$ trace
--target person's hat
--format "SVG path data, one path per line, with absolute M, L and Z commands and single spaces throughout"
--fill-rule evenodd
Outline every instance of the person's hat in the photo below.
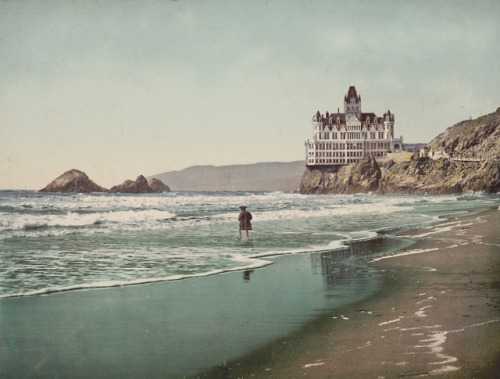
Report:
M 247 207 L 243 205 L 239 207 L 241 210 L 245 210 Z

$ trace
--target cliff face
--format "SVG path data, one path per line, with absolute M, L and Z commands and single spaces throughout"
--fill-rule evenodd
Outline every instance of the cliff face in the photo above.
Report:
M 340 166 L 324 169 L 306 169 L 300 184 L 300 193 L 319 194 L 332 193 L 343 194 L 364 193 L 377 191 L 381 177 L 381 170 L 375 159 L 367 157 L 354 166 Z
M 367 158 L 352 166 L 306 170 L 302 178 L 300 188 L 301 193 L 319 193 L 342 194 L 374 192 L 386 194 L 442 194 L 481 191 L 495 193 L 500 191 L 500 108 L 494 113 L 474 120 L 464 121 L 449 128 L 430 143 L 430 153 L 436 159 L 413 157 L 408 161 L 398 163 L 388 162 L 381 167 L 371 158 Z
M 500 166 L 499 161 L 470 162 L 464 161 L 456 161 L 446 158 L 442 158 L 435 160 L 428 158 L 413 158 L 408 162 L 402 162 L 393 166 L 384 176 L 379 188 L 379 192 L 387 194 L 419 194 L 423 193 L 440 194 L 458 193 L 476 191 L 484 191 L 490 193 L 494 193 L 500 191 Z
M 443 133 L 434 138 L 430 143 L 430 150 L 437 153 L 443 152 L 451 158 L 462 159 L 466 159 L 475 158 L 485 160 L 500 160 L 500 107 L 496 112 L 476 119 L 463 121 L 449 128 Z
M 42 192 L 72 192 L 79 193 L 102 192 L 106 192 L 107 190 L 93 182 L 84 172 L 74 169 L 73 169 L 66 172 L 54 180 L 44 188 L 39 191 Z

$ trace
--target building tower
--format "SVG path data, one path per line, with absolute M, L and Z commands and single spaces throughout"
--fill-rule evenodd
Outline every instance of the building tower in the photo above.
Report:
M 389 109 L 384 115 L 384 138 L 390 140 L 394 138 L 394 115 L 392 115 Z
M 361 120 L 361 96 L 357 94 L 357 92 L 354 86 L 350 86 L 347 94 L 344 99 L 344 112 L 347 121 L 354 115 L 358 120 Z

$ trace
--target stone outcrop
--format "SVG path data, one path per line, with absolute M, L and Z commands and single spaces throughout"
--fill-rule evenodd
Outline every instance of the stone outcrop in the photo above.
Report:
M 158 179 L 153 178 L 148 181 L 145 177 L 141 175 L 134 181 L 128 180 L 119 185 L 115 186 L 108 190 L 94 183 L 84 172 L 74 169 L 73 169 L 66 172 L 57 178 L 44 188 L 39 191 L 42 192 L 66 192 L 81 193 L 100 192 L 123 193 L 155 193 L 170 192 L 170 187 Z
M 444 158 L 433 160 L 429 158 L 420 158 L 414 157 L 408 162 L 402 162 L 393 166 L 384 176 L 379 188 L 379 192 L 387 194 L 419 194 L 423 193 L 436 194 L 445 194 L 482 191 L 490 193 L 494 193 L 500 191 L 500 161 L 456 161 Z
M 143 175 L 139 175 L 135 181 L 127 180 L 121 184 L 113 187 L 108 192 L 115 193 L 157 193 L 166 192 L 170 191 L 170 188 L 158 179 L 151 179 L 149 183 Z M 151 187 L 150 182 L 152 185 Z
M 396 163 L 392 161 L 386 162 L 380 167 L 372 158 L 366 158 L 353 166 L 306 169 L 301 180 L 300 192 L 310 194 L 318 193 L 341 194 L 375 192 L 385 194 L 446 194 L 483 191 L 489 193 L 500 192 L 500 107 L 495 113 L 472 120 L 463 121 L 451 127 L 430 142 L 430 155 L 440 159 L 420 158 L 415 154 L 409 161 Z
M 449 128 L 443 133 L 434 138 L 430 143 L 430 153 L 444 153 L 451 158 L 456 159 L 468 159 L 475 158 L 479 160 L 500 160 L 500 107 L 494 113 L 480 117 L 476 119 L 463 121 Z
M 66 172 L 54 180 L 44 188 L 39 191 L 42 192 L 62 192 L 79 193 L 102 192 L 106 192 L 107 190 L 93 182 L 84 172 L 74 169 L 73 169 Z
M 153 191 L 149 186 L 146 178 L 142 175 L 139 175 L 135 181 L 129 180 L 124 181 L 122 184 L 114 186 L 110 188 L 109 192 L 114 193 L 152 193 Z
M 381 178 L 381 170 L 375 159 L 369 156 L 352 166 L 335 166 L 323 169 L 306 169 L 300 184 L 300 193 L 321 194 L 329 193 L 344 194 L 365 193 L 378 191 L 379 186 L 379 182 Z
M 164 183 L 160 180 L 156 178 L 153 178 L 148 181 L 148 183 L 149 187 L 153 190 L 152 191 L 156 193 L 169 192 L 171 191 L 169 186 Z

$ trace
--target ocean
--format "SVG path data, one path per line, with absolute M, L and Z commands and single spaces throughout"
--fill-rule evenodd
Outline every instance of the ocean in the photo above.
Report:
M 159 194 L 50 194 L 31 191 L 0 191 L 0 307 L 3 345 L 4 369 L 14 375 L 43 375 L 41 361 L 58 375 L 94 376 L 88 367 L 108 374 L 124 368 L 123 375 L 147 369 L 161 376 L 182 377 L 192 375 L 256 349 L 298 329 L 318 315 L 366 298 L 378 290 L 381 274 L 369 265 L 370 261 L 411 249 L 413 242 L 410 238 L 397 237 L 389 232 L 400 228 L 435 227 L 450 217 L 500 205 L 500 196 L 487 194 L 391 196 L 371 195 L 305 195 L 283 192 L 174 192 Z M 253 216 L 250 240 L 238 238 L 239 205 L 246 205 Z M 30 345 L 30 353 L 19 361 L 26 342 L 22 334 L 30 324 L 45 325 Z M 153 308 L 135 307 L 140 299 L 160 299 L 165 304 Z M 122 347 L 138 344 L 144 349 L 145 354 L 118 353 Z M 44 357 L 47 341 L 52 341 L 54 363 Z M 127 320 L 126 332 L 115 330 L 116 323 L 122 324 Z M 50 327 L 48 319 L 65 316 Z M 16 322 L 20 317 L 32 317 L 21 325 Z M 130 320 L 143 320 L 142 330 Z M 137 328 L 134 341 L 129 341 L 130 332 Z M 345 317 L 339 313 L 331 317 Z
M 428 196 L 324 195 L 319 196 L 280 192 L 236 193 L 194 193 L 186 192 L 139 195 L 113 194 L 49 194 L 27 191 L 0 191 L 0 243 L 2 274 L 0 278 L 0 297 L 36 295 L 54 292 L 99 287 L 119 286 L 214 274 L 230 270 L 252 269 L 269 264 L 268 256 L 340 250 L 349 242 L 375 238 L 379 231 L 405 226 L 431 223 L 442 217 L 497 204 L 500 200 L 498 195 L 471 194 L 467 195 Z M 238 217 L 240 205 L 246 205 L 253 216 L 253 229 L 250 241 L 238 239 Z

